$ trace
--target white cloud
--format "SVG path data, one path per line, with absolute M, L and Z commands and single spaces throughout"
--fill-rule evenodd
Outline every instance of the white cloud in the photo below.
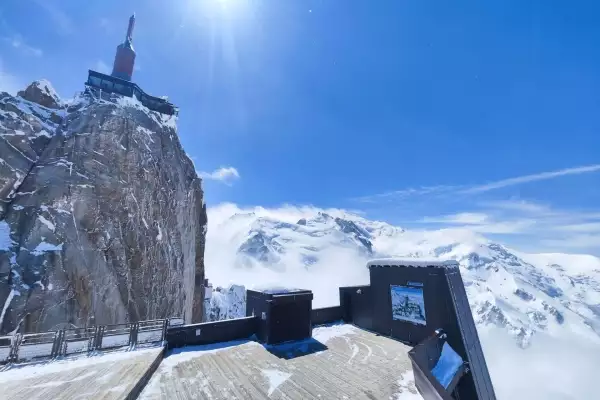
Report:
M 563 210 L 522 200 L 511 201 L 489 202 L 478 205 L 480 212 L 464 212 L 423 218 L 419 222 L 434 227 L 447 227 L 465 229 L 480 233 L 510 235 L 514 238 L 509 240 L 514 244 L 535 252 L 556 251 L 582 251 L 600 255 L 600 213 L 592 211 Z M 466 207 L 477 207 L 472 204 Z
M 4 40 L 24 55 L 28 56 L 39 57 L 43 56 L 43 52 L 41 49 L 31 46 L 26 43 L 21 35 L 17 34 L 10 37 L 5 37 Z
M 105 74 L 109 74 L 111 73 L 111 69 L 108 64 L 107 64 L 101 60 L 97 60 L 94 69 L 98 72 Z
M 589 222 L 585 223 L 575 224 L 570 225 L 560 226 L 559 229 L 568 231 L 579 232 L 593 232 L 600 233 L 600 222 Z
M 425 217 L 422 222 L 431 223 L 445 223 L 468 224 L 479 224 L 483 223 L 488 220 L 488 215 L 481 213 L 474 213 L 464 212 L 466 213 L 461 213 L 449 215 L 438 217 Z
M 473 195 L 507 187 L 538 181 L 548 180 L 560 177 L 590 173 L 600 172 L 600 164 L 591 164 L 593 165 L 582 166 L 511 178 L 501 180 L 484 184 L 468 186 L 469 185 L 442 185 L 413 188 L 404 189 L 357 197 L 350 200 L 365 203 L 383 203 L 403 200 L 412 197 L 417 197 L 421 196 L 434 197 L 464 195 Z
M 304 237 L 302 242 L 295 246 L 287 246 L 286 254 L 282 254 L 281 266 L 275 267 L 254 263 L 249 267 L 239 263 L 237 249 L 247 238 L 247 234 L 252 228 L 257 216 L 273 221 L 294 224 L 301 219 L 314 217 L 319 211 L 323 211 L 334 217 L 345 215 L 345 211 L 334 209 L 320 210 L 310 206 L 299 207 L 287 205 L 278 208 L 268 209 L 262 207 L 240 208 L 233 204 L 223 204 L 218 206 L 208 208 L 209 227 L 207 232 L 205 260 L 206 275 L 215 285 L 242 284 L 251 287 L 270 285 L 312 289 L 315 294 L 313 306 L 320 307 L 337 304 L 339 300 L 335 285 L 356 285 L 368 280 L 368 271 L 365 267 L 366 263 L 364 256 L 358 257 L 355 248 L 345 248 L 339 244 L 339 236 Z M 318 261 L 308 268 L 301 261 L 303 253 L 312 253 L 306 247 L 319 247 Z M 339 272 L 343 265 L 343 273 Z
M 583 166 L 558 170 L 523 176 L 501 180 L 481 185 L 473 186 L 462 191 L 465 193 L 478 193 L 520 184 L 538 181 L 547 180 L 570 175 L 575 175 L 596 172 L 600 171 L 600 164 L 592 164 L 594 165 Z
M 453 192 L 459 187 L 455 186 L 445 186 L 442 185 L 438 186 L 412 188 L 390 191 L 372 195 L 363 196 L 352 199 L 354 201 L 365 203 L 377 203 L 394 201 L 416 196 L 429 195 L 439 195 L 443 193 Z
M 550 207 L 546 205 L 542 204 L 534 203 L 530 201 L 520 199 L 518 200 L 506 200 L 486 202 L 481 204 L 490 208 L 494 208 L 513 211 L 516 212 L 524 212 L 533 213 L 538 215 L 545 214 L 545 215 L 553 213 Z
M 203 179 L 219 181 L 227 184 L 231 184 L 231 182 L 240 178 L 240 175 L 236 168 L 232 167 L 222 167 L 212 172 L 199 172 L 198 175 Z

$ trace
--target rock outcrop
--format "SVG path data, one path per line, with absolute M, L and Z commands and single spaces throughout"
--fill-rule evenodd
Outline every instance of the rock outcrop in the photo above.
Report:
M 21 331 L 40 331 L 54 329 L 62 325 L 81 326 L 180 316 L 188 322 L 202 320 L 206 215 L 201 181 L 181 146 L 176 131 L 176 118 L 149 111 L 134 99 L 104 94 L 99 98 L 91 93 L 85 93 L 68 102 L 63 102 L 47 82 L 37 81 L 16 97 L 0 93 L 0 263 L 0 334 L 12 331 L 22 322 Z

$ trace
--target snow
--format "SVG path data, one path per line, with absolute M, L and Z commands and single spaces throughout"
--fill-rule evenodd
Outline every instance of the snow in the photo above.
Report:
M 152 330 L 154 331 L 150 331 L 140 332 L 138 334 L 138 343 L 142 343 L 157 342 L 162 340 L 162 330 Z
M 45 79 L 41 79 L 34 82 L 32 83 L 39 88 L 48 95 L 59 101 L 60 97 L 57 92 L 49 81 Z
M 267 394 L 270 397 L 276 389 L 288 379 L 293 375 L 290 373 L 272 369 L 264 369 L 260 371 L 267 379 L 269 382 L 269 389 Z
M 206 313 L 209 321 L 246 317 L 246 291 L 244 287 L 240 285 L 231 285 L 225 288 L 218 287 L 211 291 L 209 299 L 206 303 L 207 307 Z
M 462 359 L 452 348 L 446 341 L 442 348 L 441 356 L 431 372 L 433 375 L 444 388 L 448 388 L 448 386 L 463 363 Z
M 39 215 L 38 218 L 47 228 L 53 232 L 55 231 L 55 225 L 50 221 L 43 217 L 44 216 Z
M 400 390 L 400 391 L 393 394 L 392 400 L 422 400 L 421 396 L 418 392 L 415 385 L 413 372 L 409 371 L 401 375 L 396 384 Z
M 53 344 L 52 342 L 48 343 L 32 344 L 27 345 L 23 344 L 19 347 L 19 360 L 28 360 L 32 359 L 36 357 L 47 357 L 51 355 Z
M 2 326 L 2 323 L 4 319 L 5 314 L 9 307 L 16 293 L 14 289 L 11 289 L 5 302 L 3 306 L 2 311 L 0 314 L 0 326 Z
M 153 136 L 153 132 L 145 127 L 139 126 L 136 128 L 137 132 L 143 133 L 147 135 L 151 143 L 154 143 Z
M 377 266 L 404 266 L 423 267 L 438 266 L 450 268 L 458 268 L 459 265 L 457 261 L 453 260 L 427 259 L 415 258 L 384 258 L 380 259 L 375 259 L 368 262 L 367 265 L 368 267 Z
M 40 242 L 36 247 L 31 253 L 35 255 L 41 255 L 45 252 L 54 251 L 62 251 L 62 247 L 63 245 L 62 243 L 57 245 L 51 244 L 44 241 Z
M 159 224 L 158 226 L 157 224 L 158 233 L 156 237 L 156 238 L 158 241 L 162 240 L 162 231 Z
M 352 325 L 346 324 L 334 324 L 326 326 L 321 326 L 313 329 L 312 338 L 324 344 L 333 339 L 339 337 L 344 337 L 348 335 L 352 335 L 356 333 L 357 328 Z
M 250 346 L 262 346 L 256 342 L 248 340 L 240 340 L 236 341 L 224 342 L 206 345 L 188 346 L 184 348 L 172 350 L 164 359 L 160 365 L 157 374 L 170 374 L 175 367 L 180 364 L 194 359 L 200 357 L 225 351 L 232 347 L 237 346 L 247 347 Z
M 35 137 L 39 137 L 43 136 L 49 138 L 53 137 L 52 136 L 49 132 L 44 129 L 43 128 L 40 132 L 36 133 Z
M 77 376 L 73 378 L 68 381 L 55 380 L 48 382 L 42 383 L 37 385 L 29 386 L 32 388 L 37 388 L 52 387 L 59 386 L 70 383 L 71 382 L 83 380 L 87 379 L 95 375 L 96 373 L 95 371 L 91 371 Z
M 7 360 L 10 354 L 10 346 L 4 346 L 0 347 L 0 362 Z
M 118 347 L 123 346 L 127 346 L 129 342 L 129 333 L 125 334 L 117 335 L 107 335 L 103 336 L 102 341 L 102 348 Z
M 156 347 L 148 348 L 131 351 L 124 349 L 122 351 L 102 352 L 89 356 L 86 354 L 77 354 L 53 360 L 47 360 L 42 363 L 18 365 L 13 365 L 11 368 L 0 373 L 0 383 L 11 381 L 26 381 L 32 378 L 48 374 L 58 373 L 69 370 L 79 368 L 108 363 L 115 363 L 122 362 L 133 357 L 145 356 L 151 353 L 156 354 L 162 348 Z
M 3 250 L 8 251 L 12 245 L 12 241 L 10 237 L 10 233 L 11 233 L 10 227 L 6 221 L 0 221 L 0 250 Z

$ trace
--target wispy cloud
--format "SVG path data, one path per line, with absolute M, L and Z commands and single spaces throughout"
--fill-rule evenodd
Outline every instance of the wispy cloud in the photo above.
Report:
M 520 200 L 467 204 L 464 207 L 478 208 L 478 212 L 463 212 L 423 218 L 417 222 L 434 228 L 448 228 L 465 229 L 480 233 L 506 235 L 504 239 L 518 245 L 522 245 L 533 251 L 583 251 L 595 254 L 600 254 L 600 213 L 593 211 L 569 210 L 554 208 L 546 205 Z
M 482 224 L 488 220 L 488 215 L 481 213 L 477 213 L 466 212 L 454 214 L 435 217 L 427 217 L 423 218 L 422 222 L 427 223 L 436 223 L 459 224 Z
M 511 178 L 472 187 L 463 190 L 464 193 L 479 193 L 501 188 L 538 181 L 547 180 L 570 175 L 575 175 L 596 172 L 600 171 L 600 164 L 592 164 L 594 165 L 583 166 L 540 173 Z
M 204 179 L 211 180 L 219 181 L 227 184 L 231 184 L 235 180 L 239 179 L 240 175 L 236 168 L 232 167 L 222 167 L 211 172 L 199 172 L 199 176 Z
M 477 185 L 445 185 L 429 186 L 414 188 L 409 188 L 362 196 L 349 199 L 354 202 L 376 204 L 386 204 L 416 198 L 414 197 L 440 198 L 460 195 L 465 196 L 477 195 L 494 190 L 538 181 L 549 180 L 565 176 L 585 174 L 600 172 L 600 164 L 591 164 L 593 165 L 582 166 L 521 176 Z M 527 204 L 520 204 L 511 203 L 510 207 L 527 207 Z
M 22 53 L 24 55 L 29 56 L 40 57 L 43 55 L 43 51 L 40 49 L 27 44 L 24 40 L 22 36 L 18 34 L 9 37 L 5 37 L 4 40 L 6 42 L 15 49 Z
M 389 202 L 416 196 L 436 194 L 438 195 L 455 191 L 459 186 L 445 186 L 441 185 L 439 186 L 434 186 L 414 188 L 410 188 L 386 192 L 353 198 L 351 200 L 363 203 L 370 203 Z
M 47 14 L 56 27 L 58 33 L 62 35 L 68 35 L 74 33 L 74 25 L 71 19 L 59 6 L 59 2 L 54 0 L 35 0 L 36 4 L 42 8 Z

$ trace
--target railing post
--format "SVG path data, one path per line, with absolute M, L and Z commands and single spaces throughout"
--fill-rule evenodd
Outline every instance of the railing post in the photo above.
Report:
M 163 321 L 161 340 L 161 341 L 164 346 L 164 342 L 166 339 L 166 334 L 168 327 L 169 323 L 169 319 L 168 318 Z
M 51 352 L 51 358 L 55 358 L 59 356 L 59 351 L 62 339 L 62 330 L 59 330 L 55 332 L 54 337 L 53 344 Z
M 88 342 L 88 353 L 95 351 L 97 347 L 98 342 L 97 338 L 99 330 L 99 326 L 95 326 L 94 329 L 93 334 L 89 337 Z
M 60 348 L 60 354 L 58 355 L 65 356 L 66 356 L 67 352 L 68 342 L 66 339 L 66 331 L 64 330 L 62 330 L 62 340 Z
M 94 330 L 93 335 L 90 335 L 88 338 L 87 351 L 88 354 L 92 352 L 94 349 L 95 342 L 95 338 L 97 327 L 95 327 Z M 89 330 L 85 333 L 89 334 Z
M 135 347 L 137 343 L 137 336 L 139 327 L 139 323 L 135 322 L 137 323 L 134 323 L 130 324 L 130 332 L 128 345 L 131 348 Z
M 100 326 L 97 331 L 95 349 L 98 350 L 102 349 L 103 336 L 106 328 L 105 326 Z
M 11 339 L 11 344 L 10 348 L 8 361 L 11 362 L 17 362 L 18 360 L 18 356 L 19 348 L 21 344 L 22 340 L 22 334 L 18 333 L 15 333 Z

